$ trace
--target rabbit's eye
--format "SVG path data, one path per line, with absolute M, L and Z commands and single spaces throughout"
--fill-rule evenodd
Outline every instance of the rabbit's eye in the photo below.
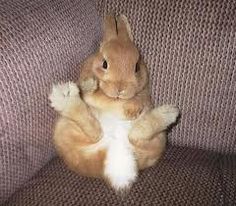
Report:
M 103 63 L 102 67 L 105 69 L 107 69 L 108 65 L 106 60 L 104 60 Z
M 139 72 L 140 68 L 139 64 L 137 63 L 136 62 L 135 73 Z

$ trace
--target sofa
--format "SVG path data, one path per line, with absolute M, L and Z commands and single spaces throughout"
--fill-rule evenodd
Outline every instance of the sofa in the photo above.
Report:
M 30 0 L 0 0 L 0 46 L 1 50 L 0 71 L 0 205 L 13 205 L 22 206 L 41 205 L 45 206 L 74 205 L 135 205 L 186 206 L 190 205 L 219 206 L 236 205 L 236 38 L 236 2 L 228 0 L 146 0 L 98 0 L 94 1 L 84 0 Z M 120 196 L 111 189 L 100 179 L 83 177 L 69 170 L 55 152 L 52 141 L 53 126 L 57 115 L 49 106 L 48 95 L 53 83 L 77 80 L 80 72 L 80 66 L 84 59 L 98 48 L 101 37 L 102 19 L 106 13 L 124 14 L 128 17 L 134 36 L 134 40 L 149 69 L 151 94 L 154 105 L 175 104 L 180 108 L 181 116 L 177 124 L 168 130 L 168 144 L 167 149 L 160 161 L 154 166 L 141 172 L 138 179 L 129 192 Z

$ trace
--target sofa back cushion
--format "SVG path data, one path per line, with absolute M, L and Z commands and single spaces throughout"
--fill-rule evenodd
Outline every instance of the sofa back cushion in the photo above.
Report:
M 169 136 L 169 141 L 173 144 L 212 150 L 220 152 L 236 152 L 236 24 L 235 17 L 236 5 L 235 1 L 209 0 L 195 1 L 197 0 L 155 0 L 151 1 L 137 0 L 119 0 L 115 1 L 111 0 L 99 0 L 97 4 L 99 10 L 101 14 L 109 13 L 113 12 L 117 14 L 123 13 L 129 18 L 134 35 L 135 41 L 150 69 L 150 75 L 153 99 L 156 104 L 176 104 L 180 108 L 182 115 L 179 124 L 173 128 L 172 132 Z
M 100 21 L 93 1 L 85 0 L 72 0 L 68 1 L 58 0 L 51 1 L 43 0 L 34 0 L 28 1 L 17 0 L 13 1 L 4 1 L 0 7 L 1 28 L 0 45 L 1 49 L 0 70 L 0 89 L 1 93 L 0 98 L 0 202 L 4 200 L 8 197 L 46 163 L 55 155 L 52 143 L 52 137 L 53 125 L 55 118 L 55 113 L 49 106 L 48 96 L 52 84 L 61 81 L 66 81 L 78 78 L 78 64 L 97 47 L 100 36 Z

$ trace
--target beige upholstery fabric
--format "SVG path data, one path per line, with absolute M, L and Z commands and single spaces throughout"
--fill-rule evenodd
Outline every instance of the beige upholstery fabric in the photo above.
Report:
M 94 3 L 86 0 L 78 1 L 74 0 L 70 1 L 54 0 L 56 1 L 38 0 L 27 1 L 17 0 L 0 0 L 0 38 L 1 55 L 0 64 L 0 202 L 10 195 L 18 188 L 55 155 L 51 142 L 53 123 L 55 119 L 55 114 L 48 104 L 48 95 L 51 85 L 59 81 L 66 81 L 77 78 L 79 71 L 77 65 L 96 48 L 100 33 L 100 23 Z
M 228 157 L 228 160 L 224 157 L 220 155 L 203 151 L 174 147 L 170 147 L 158 165 L 142 172 L 137 182 L 126 196 L 122 198 L 105 185 L 103 181 L 96 179 L 82 177 L 68 170 L 65 166 L 59 159 L 55 159 L 39 172 L 34 178 L 29 181 L 28 185 L 23 188 L 11 197 L 5 206 L 30 206 L 43 205 L 58 206 L 62 205 L 75 206 L 93 206 L 104 205 L 111 206 L 115 205 L 124 206 L 132 206 L 136 205 L 151 206 L 206 206 L 215 205 L 219 206 L 234 205 L 236 200 L 235 195 L 236 190 L 234 186 L 236 182 L 226 171 L 229 165 L 233 165 L 231 161 L 236 161 L 236 157 Z M 235 168 L 231 172 L 236 172 Z

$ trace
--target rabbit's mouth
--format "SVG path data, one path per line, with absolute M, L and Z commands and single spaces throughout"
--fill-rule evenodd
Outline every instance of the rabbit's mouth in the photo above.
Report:
M 127 94 L 127 93 L 120 91 L 122 92 L 110 92 L 106 91 L 101 88 L 101 90 L 104 94 L 105 95 L 110 98 L 114 99 L 115 100 L 127 100 L 132 98 L 132 96 L 133 98 L 135 94 L 130 94 L 132 93 Z
M 99 83 L 99 87 L 102 92 L 108 97 L 114 99 L 121 99 L 126 100 L 130 99 L 135 96 L 135 87 L 131 85 L 127 85 L 126 83 L 120 83 L 108 81 L 100 81 Z

